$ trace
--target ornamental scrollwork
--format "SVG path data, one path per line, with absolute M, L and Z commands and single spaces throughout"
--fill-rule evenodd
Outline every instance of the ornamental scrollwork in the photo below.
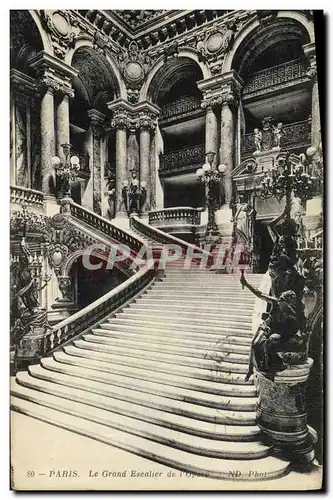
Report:
M 139 96 L 139 90 L 151 64 L 150 58 L 148 55 L 144 55 L 140 50 L 138 44 L 133 40 L 129 45 L 127 49 L 123 49 L 117 56 L 118 65 L 126 83 L 127 88 L 128 100 L 133 103 L 138 102 Z
M 60 59 L 64 59 L 69 48 L 74 47 L 75 40 L 80 31 L 77 25 L 73 21 L 68 11 L 64 10 L 41 10 L 41 17 L 45 27 L 50 34 L 55 55 Z

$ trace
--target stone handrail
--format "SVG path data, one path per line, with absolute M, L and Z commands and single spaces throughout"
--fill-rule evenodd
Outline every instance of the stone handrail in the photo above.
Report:
M 290 61 L 275 66 L 258 71 L 251 75 L 249 80 L 244 84 L 243 95 L 251 94 L 260 91 L 279 85 L 293 81 L 303 77 L 307 77 L 308 63 L 302 59 L 298 59 Z
M 85 223 L 95 230 L 97 230 L 119 243 L 126 245 L 135 252 L 139 252 L 142 247 L 142 242 L 137 239 L 133 236 L 125 231 L 113 225 L 110 221 L 83 207 L 71 201 L 70 204 L 70 214 L 76 218 L 80 221 Z
M 44 338 L 43 355 L 46 355 L 62 344 L 66 342 L 95 325 L 113 312 L 132 298 L 152 282 L 155 274 L 155 270 L 144 267 L 137 273 L 89 305 L 63 321 L 54 326 L 52 331 Z
M 44 201 L 44 195 L 42 192 L 32 189 L 24 187 L 18 186 L 10 186 L 10 203 L 20 204 L 23 202 L 29 205 L 37 205 L 42 206 Z
M 197 256 L 200 261 L 199 255 L 207 257 L 207 265 L 209 265 L 213 262 L 214 256 L 209 252 L 199 247 L 167 233 L 150 225 L 143 222 L 142 220 L 135 216 L 130 217 L 130 227 L 131 227 L 148 238 L 162 244 L 171 244 L 180 246 L 182 248 L 184 257 L 189 251 L 194 255 L 193 260 L 195 261 Z
M 149 212 L 149 224 L 155 227 L 169 225 L 173 223 L 180 225 L 189 225 L 200 225 L 200 215 L 201 211 L 195 208 L 191 207 L 174 207 L 158 210 L 154 210 Z

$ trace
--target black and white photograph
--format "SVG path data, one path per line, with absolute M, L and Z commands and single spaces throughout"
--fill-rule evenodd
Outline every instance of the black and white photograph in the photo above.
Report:
M 165 2 L 165 10 L 101 10 L 10 10 L 8 14 L 10 41 L 9 150 L 10 194 L 10 354 L 10 489 L 16 491 L 314 491 L 323 489 L 324 447 L 324 315 L 325 139 L 323 114 L 325 106 L 325 15 L 323 10 L 278 10 L 243 9 L 171 10 Z

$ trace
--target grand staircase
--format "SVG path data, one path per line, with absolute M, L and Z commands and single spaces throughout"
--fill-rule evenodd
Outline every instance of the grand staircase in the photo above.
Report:
M 79 234 L 93 242 L 104 242 L 110 245 L 118 241 L 129 246 L 136 254 L 142 246 L 152 250 L 154 260 L 160 257 L 165 243 L 182 245 L 182 258 L 168 264 L 163 276 L 139 267 L 125 282 L 86 308 L 54 327 L 47 340 L 47 356 L 24 371 L 19 371 L 11 381 L 11 408 L 15 411 L 185 472 L 213 478 L 248 481 L 277 478 L 288 472 L 289 463 L 272 456 L 271 446 L 263 440 L 255 419 L 256 391 L 252 381 L 245 382 L 252 333 L 253 295 L 239 284 L 239 275 L 218 273 L 200 266 L 200 259 L 193 257 L 188 270 L 184 268 L 184 260 L 189 249 L 198 253 L 199 249 L 157 230 L 137 219 L 132 219 L 129 230 L 124 230 L 72 202 L 68 220 Z M 249 275 L 248 279 L 255 287 L 261 283 L 262 275 Z
M 251 335 L 251 325 L 254 297 L 239 284 L 239 276 L 216 274 L 208 270 L 196 268 L 188 270 L 173 268 L 165 270 L 165 277 L 137 296 L 124 308 L 106 319 L 87 333 L 77 337 L 27 371 L 18 372 L 12 383 L 12 406 L 13 410 L 100 441 L 174 468 L 212 478 L 246 480 L 258 480 L 274 478 L 284 475 L 288 469 L 288 463 L 272 456 L 270 447 L 261 441 L 260 431 L 255 421 L 256 390 L 252 382 L 245 382 Z M 258 287 L 262 275 L 249 275 L 249 281 Z

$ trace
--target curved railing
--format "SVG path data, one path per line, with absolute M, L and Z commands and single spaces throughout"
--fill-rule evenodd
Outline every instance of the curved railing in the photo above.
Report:
M 137 239 L 133 236 L 125 231 L 113 225 L 110 221 L 83 207 L 71 201 L 70 204 L 70 215 L 73 216 L 80 221 L 85 223 L 93 229 L 101 232 L 110 238 L 129 247 L 135 252 L 139 252 L 142 247 L 142 242 Z
M 48 354 L 59 346 L 97 324 L 102 320 L 114 312 L 150 284 L 154 280 L 155 270 L 145 267 L 123 283 L 89 305 L 63 321 L 55 325 L 50 333 L 45 337 L 42 356 Z
M 190 207 L 173 207 L 159 210 L 154 210 L 149 212 L 149 224 L 154 227 L 172 225 L 191 225 L 196 226 L 200 224 L 200 215 L 201 211 L 198 209 Z
M 10 186 L 10 202 L 16 204 L 22 204 L 22 201 L 28 205 L 33 205 L 42 206 L 44 201 L 44 195 L 42 192 L 32 189 L 19 186 Z
M 215 256 L 211 253 L 199 247 L 158 229 L 147 224 L 137 217 L 133 215 L 130 219 L 130 227 L 137 231 L 149 239 L 150 239 L 162 244 L 172 244 L 180 246 L 182 248 L 184 257 L 188 252 L 194 256 L 192 260 L 196 262 L 196 257 L 200 261 L 200 254 L 207 257 L 207 264 L 208 266 L 212 264 Z

